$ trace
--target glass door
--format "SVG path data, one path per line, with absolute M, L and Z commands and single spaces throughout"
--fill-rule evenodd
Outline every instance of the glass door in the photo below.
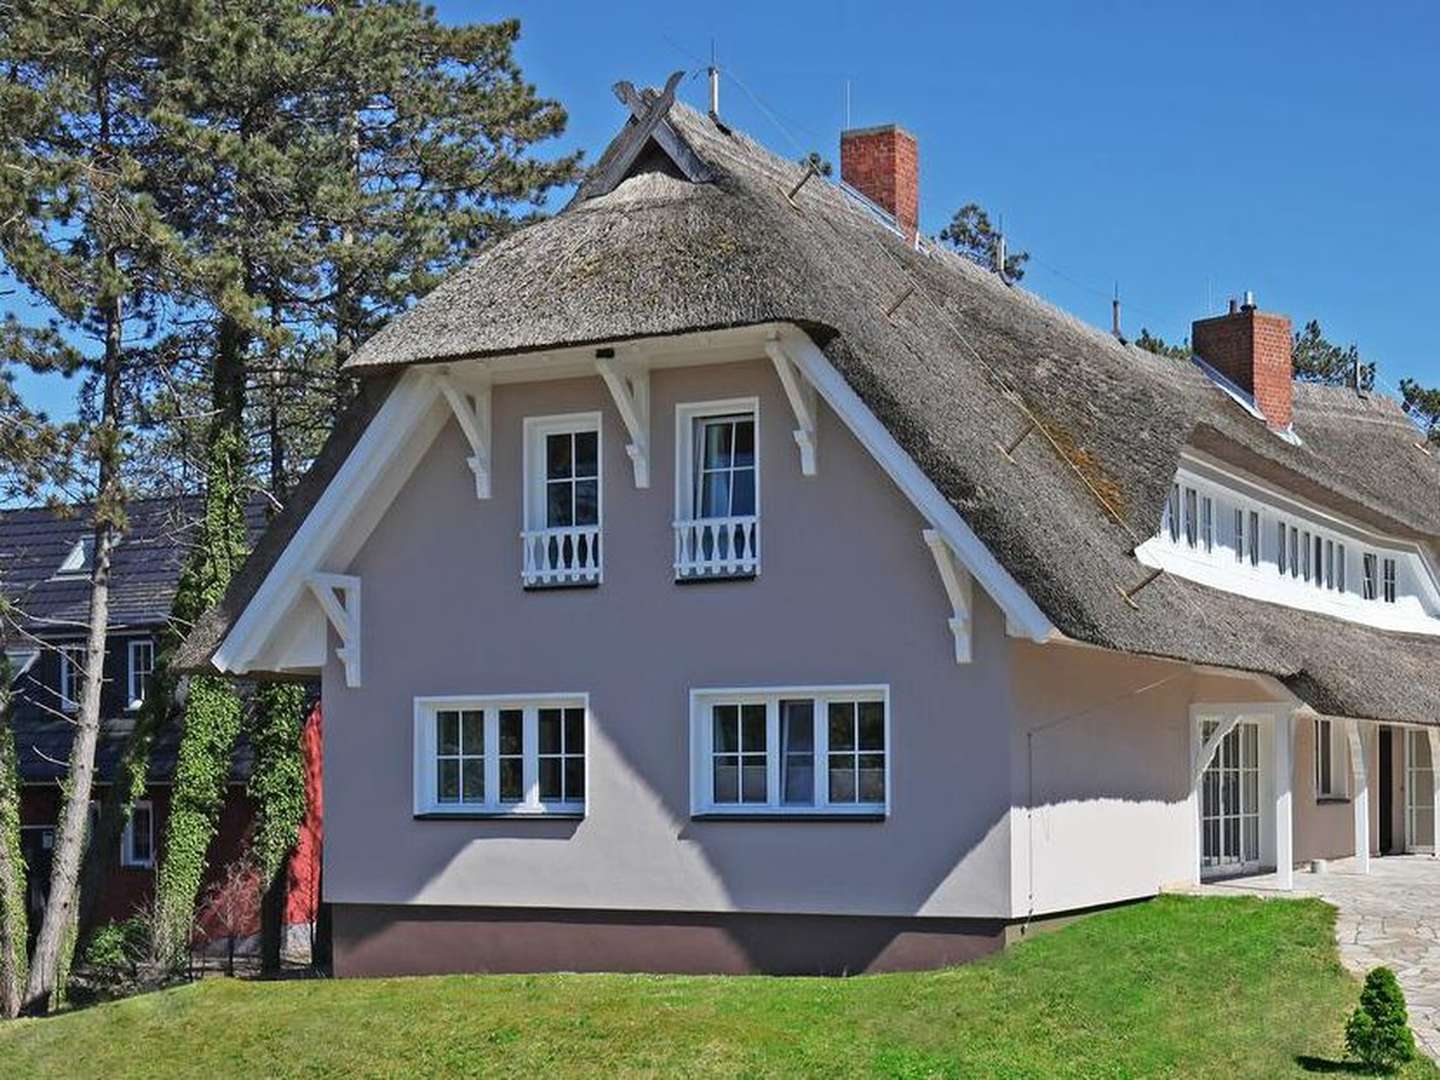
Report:
M 1223 738 L 1202 777 L 1201 794 L 1202 875 L 1248 872 L 1259 867 L 1259 731 L 1257 722 L 1241 721 Z M 1210 739 L 1218 726 L 1216 721 L 1203 721 L 1201 741 Z
M 1428 731 L 1407 728 L 1405 733 L 1406 751 L 1406 827 L 1405 846 L 1407 851 L 1430 852 L 1435 851 L 1435 817 L 1433 767 Z

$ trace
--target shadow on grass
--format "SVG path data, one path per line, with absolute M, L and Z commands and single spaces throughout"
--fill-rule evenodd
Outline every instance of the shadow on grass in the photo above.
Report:
M 1367 1076 L 1384 1076 L 1393 1075 L 1393 1070 L 1377 1070 L 1361 1062 L 1350 1060 L 1335 1060 L 1306 1055 L 1297 1055 L 1295 1061 L 1302 1070 L 1313 1073 L 1344 1074 Z

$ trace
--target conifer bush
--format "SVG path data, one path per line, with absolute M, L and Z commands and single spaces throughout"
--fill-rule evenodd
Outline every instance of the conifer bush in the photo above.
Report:
M 1345 1035 L 1347 1051 L 1371 1067 L 1388 1070 L 1412 1060 L 1416 1053 L 1414 1038 L 1408 1024 L 1408 1014 L 1403 993 L 1393 972 L 1389 968 L 1381 966 L 1370 971 L 1366 978 L 1358 1006 L 1347 1021 Z

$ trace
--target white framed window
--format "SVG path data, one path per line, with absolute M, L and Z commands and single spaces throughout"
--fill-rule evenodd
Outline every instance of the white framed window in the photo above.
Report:
M 523 426 L 524 515 L 522 581 L 528 587 L 600 583 L 601 577 L 602 473 L 601 414 L 595 412 L 547 417 L 526 417 Z
M 1325 539 L 1325 587 L 1329 590 L 1335 590 L 1335 545 L 1333 540 Z
M 1198 494 L 1194 488 L 1185 488 L 1185 532 L 1186 544 L 1191 548 L 1196 548 L 1198 540 Z
M 1338 592 L 1345 593 L 1347 588 L 1346 557 L 1346 546 L 1342 543 L 1336 543 L 1336 588 Z
M 1201 498 L 1201 538 L 1204 549 L 1207 553 L 1213 551 L 1214 537 L 1214 512 L 1213 499 L 1207 495 Z
M 1178 542 L 1180 538 L 1181 526 L 1180 499 L 1180 484 L 1174 484 L 1167 504 L 1166 513 L 1168 520 L 1169 534 L 1172 542 Z
M 77 711 L 79 705 L 79 699 L 83 691 L 86 662 L 86 646 L 82 644 L 67 644 L 59 646 L 59 696 L 61 709 L 67 712 Z
M 1277 526 L 1278 532 L 1277 555 L 1277 567 L 1279 575 L 1283 577 L 1287 572 L 1287 526 L 1281 521 Z
M 881 816 L 889 813 L 891 731 L 888 686 L 842 686 L 696 690 L 691 693 L 692 809 L 697 816 Z
M 1345 733 L 1339 725 L 1327 718 L 1315 718 L 1315 789 L 1317 798 L 1346 798 L 1348 787 L 1348 772 L 1346 765 L 1348 748 Z
M 1300 575 L 1300 548 L 1299 531 L 1297 527 L 1291 526 L 1289 530 L 1289 547 L 1290 571 L 1292 579 L 1297 579 Z
M 1236 562 L 1243 562 L 1245 557 L 1245 541 L 1246 537 L 1245 520 L 1245 511 L 1237 506 L 1233 511 L 1233 523 L 1234 557 Z
M 1316 534 L 1313 539 L 1314 584 L 1319 588 L 1325 588 L 1324 558 L 1323 560 L 1324 542 L 1322 535 Z
M 86 577 L 92 572 L 94 564 L 94 535 L 91 533 L 83 536 L 75 542 L 53 576 L 59 578 Z
M 154 866 L 154 819 L 152 803 L 146 799 L 135 803 L 121 836 L 121 866 L 135 868 L 148 868 Z
M 1249 514 L 1248 552 L 1250 565 L 1255 568 L 1260 565 L 1261 557 L 1260 534 L 1260 512 L 1251 510 Z
M 1392 604 L 1396 602 L 1397 592 L 1397 576 L 1396 559 L 1386 557 L 1383 561 L 1383 596 L 1384 602 Z
M 154 640 L 149 638 L 136 638 L 129 641 L 127 647 L 128 658 L 127 669 L 127 707 L 132 710 L 140 708 L 147 696 L 154 670 Z
M 676 462 L 675 575 L 680 580 L 754 576 L 760 570 L 760 478 L 759 403 L 757 397 L 676 405 Z
M 479 696 L 423 697 L 415 698 L 415 813 L 420 816 L 580 815 L 584 813 L 587 775 L 588 696 L 583 694 L 549 694 L 528 696 Z
M 1378 598 L 1378 556 L 1372 552 L 1365 552 L 1362 557 L 1363 599 L 1372 601 Z

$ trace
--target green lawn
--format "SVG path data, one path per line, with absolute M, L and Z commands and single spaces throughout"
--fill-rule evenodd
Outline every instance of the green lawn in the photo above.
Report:
M 831 979 L 622 976 L 509 976 L 263 983 L 219 979 L 50 1018 L 0 1026 L 0 1077 L 304 1076 L 585 1075 L 720 1077 L 797 1076 L 972 1077 L 1289 1076 L 1336 1069 L 1344 1020 L 1359 988 L 1340 968 L 1332 938 L 1333 909 L 1318 902 L 1167 897 L 1088 918 L 975 965 L 932 973 Z M 1405 1076 L 1440 1078 L 1427 1061 Z

